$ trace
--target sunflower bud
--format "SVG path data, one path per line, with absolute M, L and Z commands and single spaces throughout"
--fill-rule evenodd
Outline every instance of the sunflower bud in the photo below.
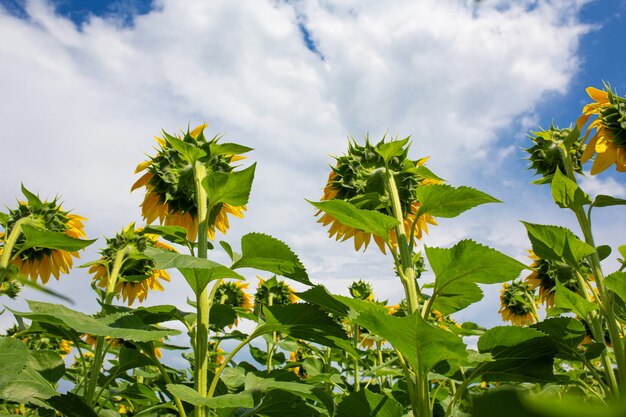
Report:
M 544 177 L 538 182 L 549 182 L 558 168 L 563 172 L 567 172 L 561 156 L 565 153 L 563 144 L 573 131 L 571 128 L 560 129 L 552 125 L 550 129 L 534 132 L 530 137 L 534 144 L 531 148 L 525 150 L 530 154 L 529 159 L 531 164 L 530 169 L 535 169 L 535 174 Z M 571 165 L 575 172 L 582 173 L 582 158 L 584 146 L 578 138 L 569 148 L 569 157 L 571 161 Z
M 282 280 L 278 280 L 275 275 L 271 279 L 265 280 L 260 277 L 256 277 L 260 280 L 254 297 L 255 309 L 255 313 L 259 314 L 262 306 L 286 305 L 296 303 L 299 298 L 294 294 L 294 290 Z
M 374 299 L 373 290 L 370 284 L 364 281 L 360 280 L 352 283 L 348 288 L 350 293 L 353 298 L 362 300 L 373 301 Z
M 538 289 L 538 301 L 545 304 L 548 307 L 553 307 L 557 281 L 568 289 L 574 292 L 579 292 L 578 284 L 575 276 L 576 272 L 572 267 L 564 263 L 552 260 L 543 259 L 537 256 L 531 251 L 530 257 L 535 261 L 531 265 L 533 271 L 525 280 L 528 285 L 530 290 Z M 587 262 L 583 260 L 581 264 L 581 269 L 585 272 L 591 272 Z

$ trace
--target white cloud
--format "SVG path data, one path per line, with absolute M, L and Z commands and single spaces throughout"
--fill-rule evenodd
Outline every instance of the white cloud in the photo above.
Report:
M 372 252 L 354 254 L 349 244 L 328 241 L 312 216 L 314 211 L 303 199 L 319 199 L 332 159 L 327 155 L 343 153 L 349 132 L 358 138 L 368 130 L 375 138 L 389 129 L 391 135 L 414 135 L 413 156 L 432 155 L 430 167 L 455 184 L 469 183 L 487 171 L 492 153 L 507 159 L 511 144 L 497 145 L 498 132 L 529 113 L 547 92 L 564 92 L 577 66 L 576 47 L 586 28 L 577 22 L 578 1 L 532 2 L 465 2 L 454 0 L 401 1 L 390 4 L 375 1 L 357 2 L 305 1 L 296 3 L 267 1 L 161 1 L 158 9 L 136 18 L 133 27 L 123 27 L 115 20 L 92 17 L 79 30 L 42 0 L 30 0 L 27 7 L 30 18 L 22 21 L 0 10 L 0 68 L 3 169 L 5 180 L 0 183 L 0 202 L 10 206 L 19 192 L 20 181 L 45 196 L 62 193 L 67 206 L 90 218 L 87 228 L 89 236 L 111 235 L 132 220 L 140 221 L 140 193 L 128 194 L 135 165 L 152 153 L 153 139 L 163 128 L 170 132 L 208 121 L 208 133 L 228 132 L 227 139 L 257 148 L 249 157 L 260 165 L 247 218 L 232 221 L 231 243 L 247 231 L 267 231 L 288 242 L 305 261 L 315 282 L 323 282 L 339 292 L 351 279 L 370 278 L 383 298 L 399 298 L 389 260 Z M 97 305 L 84 301 L 90 278 L 81 270 L 54 287 L 79 299 L 78 309 L 94 310 Z M 457 228 L 444 235 L 434 227 L 428 242 L 451 243 L 472 233 L 488 234 L 489 220 L 476 215 L 472 226 Z M 183 285 L 171 284 L 166 299 L 182 305 L 189 294 Z M 298 24 L 304 22 L 324 60 L 306 48 Z M 88 261 L 96 256 L 93 249 L 83 256 Z
M 612 177 L 603 178 L 598 176 L 593 176 L 586 172 L 584 178 L 583 176 L 580 185 L 583 190 L 593 197 L 597 196 L 599 194 L 610 195 L 614 197 L 622 198 L 626 197 L 626 186 L 622 183 L 620 183 Z

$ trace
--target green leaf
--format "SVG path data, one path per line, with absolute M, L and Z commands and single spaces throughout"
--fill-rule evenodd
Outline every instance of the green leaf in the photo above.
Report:
M 237 318 L 237 314 L 235 310 L 231 306 L 223 304 L 216 303 L 211 306 L 210 316 L 209 317 L 211 325 L 215 326 L 220 329 L 223 329 L 227 326 L 233 325 Z
M 622 300 L 626 300 L 626 272 L 615 272 L 608 275 L 605 279 L 605 283 L 608 288 L 619 296 Z
M 580 360 L 581 351 L 577 348 L 584 339 L 586 335 L 586 330 L 584 326 L 579 320 L 568 317 L 558 317 L 556 318 L 547 319 L 532 326 L 543 333 L 550 336 L 553 342 L 555 342 L 558 348 L 558 352 L 556 356 L 562 359 L 569 360 Z
M 396 317 L 390 316 L 385 308 L 374 303 L 340 296 L 334 296 L 340 301 L 351 308 L 350 317 L 354 322 L 371 332 L 387 340 L 392 346 L 400 351 L 408 362 L 416 369 L 426 373 L 432 369 L 436 364 L 443 360 L 456 361 L 463 361 L 467 356 L 466 346 L 460 337 L 454 334 L 433 326 L 424 321 L 419 313 L 404 317 Z
M 616 198 L 608 195 L 604 195 L 600 194 L 601 195 L 597 195 L 593 203 L 593 207 L 604 207 L 620 205 L 626 205 L 626 200 L 624 199 Z
M 242 206 L 248 203 L 255 172 L 256 162 L 254 164 L 245 169 L 228 173 L 222 172 L 214 172 L 208 173 L 206 178 L 201 182 L 207 192 L 209 200 L 210 207 L 215 207 L 222 202 L 234 206 Z
M 98 239 L 88 240 L 76 239 L 64 233 L 42 230 L 38 228 L 24 224 L 22 227 L 22 231 L 26 241 L 25 242 L 23 248 L 44 248 L 62 250 L 71 252 L 81 250 L 95 242 Z
M 163 131 L 163 136 L 170 146 L 176 150 L 187 162 L 193 166 L 196 160 L 206 156 L 206 154 L 203 150 L 196 146 L 187 143 L 180 139 L 170 135 Z
M 533 251 L 538 257 L 549 260 L 564 261 L 573 267 L 578 268 L 578 261 L 584 257 L 595 253 L 595 249 L 591 246 L 577 238 L 571 231 L 563 227 L 548 225 L 541 225 L 522 222 L 526 228 L 528 235 L 533 247 Z
M 242 254 L 240 259 L 233 263 L 232 269 L 245 268 L 253 268 L 274 273 L 294 280 L 307 285 L 312 285 L 305 269 L 298 257 L 285 243 L 269 235 L 258 233 L 250 233 L 243 236 L 241 240 Z
M 448 185 L 436 184 L 418 187 L 415 193 L 421 205 L 418 212 L 418 217 L 427 213 L 435 217 L 452 218 L 476 206 L 487 203 L 499 203 L 501 201 L 487 194 L 473 188 L 464 186 L 456 188 Z
M 437 292 L 435 301 L 433 303 L 433 309 L 437 310 L 444 315 L 452 314 L 465 308 L 479 301 L 483 298 L 483 293 L 479 286 L 471 282 L 464 282 L 459 280 L 444 286 L 441 290 Z
M 124 345 L 120 346 L 118 365 L 112 368 L 109 373 L 113 375 L 119 374 L 128 370 L 148 366 L 153 366 L 154 364 L 153 360 L 147 356 L 143 354 L 137 349 L 133 347 L 128 347 Z
M 98 417 L 98 415 L 83 399 L 75 394 L 70 392 L 47 399 L 46 402 L 55 409 L 60 412 L 65 416 L 70 417 Z
M 203 290 L 209 282 L 219 279 L 230 278 L 244 280 L 245 278 L 231 269 L 218 263 L 209 260 L 181 254 L 163 249 L 155 248 L 147 248 L 145 253 L 155 261 L 157 269 L 168 269 L 175 268 L 179 269 L 193 290 L 197 293 Z
M 580 317 L 587 321 L 588 314 L 595 310 L 599 309 L 598 304 L 588 301 L 583 297 L 568 289 L 557 280 L 556 283 L 556 291 L 554 299 L 555 303 L 555 307 L 575 312 Z
M 386 241 L 389 240 L 389 231 L 398 224 L 397 220 L 392 217 L 373 210 L 360 209 L 348 202 L 340 200 L 334 200 L 315 202 L 307 201 L 318 209 L 332 216 L 343 225 L 376 235 Z
M 189 242 L 187 239 L 187 231 L 184 227 L 178 226 L 171 226 L 149 225 L 144 228 L 144 232 L 151 234 L 156 234 L 160 236 L 164 239 L 170 242 L 184 246 L 188 246 Z
M 138 317 L 130 313 L 112 314 L 97 318 L 70 309 L 62 305 L 33 301 L 28 301 L 32 313 L 14 312 L 18 316 L 33 320 L 59 325 L 63 324 L 80 333 L 85 333 L 97 336 L 108 336 L 137 342 L 154 341 L 162 338 L 179 334 L 178 330 L 158 328 L 144 324 Z
M 579 187 L 577 183 L 573 181 L 561 173 L 560 169 L 557 168 L 551 183 L 551 190 L 553 199 L 558 206 L 562 208 L 568 208 L 575 210 L 583 207 L 584 205 L 591 204 L 591 198 Z
M 349 308 L 347 306 L 336 299 L 328 291 L 323 285 L 317 285 L 303 292 L 296 293 L 297 296 L 303 300 L 319 306 L 327 312 L 343 317 L 347 316 Z
M 23 403 L 34 403 L 39 404 L 39 400 L 45 400 L 57 394 L 56 390 L 53 385 L 49 382 L 34 369 L 28 365 L 8 383 L 0 387 L 0 399 Z
M 443 182 L 445 180 L 433 173 L 431 170 L 424 166 L 410 166 L 406 167 L 403 167 L 403 171 L 413 173 L 421 177 L 426 179 L 430 179 Z M 405 165 L 412 165 L 412 162 L 407 160 Z
M 65 373 L 65 363 L 57 353 L 46 350 L 32 351 L 29 362 L 30 367 L 38 372 L 47 380 L 52 383 L 56 383 Z
M 534 329 L 521 327 L 507 326 L 500 326 L 488 330 L 478 341 L 478 348 L 481 353 L 491 353 L 493 361 L 480 364 L 480 370 L 483 380 L 497 381 L 542 382 L 553 381 L 557 378 L 553 375 L 553 359 L 557 351 L 555 343 L 546 335 Z
M 409 141 L 410 137 L 406 137 L 406 138 L 385 143 L 382 143 L 375 147 L 376 152 L 382 157 L 387 165 L 392 158 L 401 156 L 405 153 L 404 148 L 408 141 Z
M 170 393 L 180 399 L 193 405 L 201 405 L 216 409 L 223 408 L 236 408 L 241 407 L 250 408 L 254 407 L 254 401 L 253 392 L 247 391 L 243 391 L 236 394 L 227 394 L 218 396 L 211 398 L 207 398 L 201 395 L 194 389 L 184 385 L 172 384 L 167 384 L 167 388 Z
M 256 407 L 249 409 L 237 414 L 238 417 L 256 416 L 263 417 L 279 417 L 290 416 L 315 417 L 321 415 L 311 407 L 302 399 L 288 392 L 278 391 L 271 391 L 261 398 L 260 402 Z
M 27 199 L 28 205 L 32 208 L 36 209 L 41 208 L 43 204 L 39 197 L 33 193 L 28 190 L 23 184 L 21 184 L 21 188 L 22 192 Z
M 355 351 L 348 340 L 345 331 L 323 311 L 318 306 L 302 303 L 281 306 L 276 306 L 268 307 L 264 309 L 266 320 L 264 324 L 256 328 L 253 334 L 257 336 L 275 331 L 285 333 L 295 338 L 321 344 L 325 346 L 334 347 L 344 350 L 353 355 L 357 355 Z
M 425 252 L 431 267 L 435 275 L 435 282 L 432 296 L 437 297 L 434 303 L 440 311 L 453 312 L 455 308 L 462 309 L 482 298 L 482 293 L 475 283 L 490 284 L 509 281 L 518 277 L 521 271 L 527 267 L 518 261 L 493 249 L 470 240 L 464 240 L 449 248 L 441 248 L 425 247 Z M 439 297 L 444 297 L 440 301 Z
M 395 400 L 387 396 L 374 393 L 365 389 L 358 392 L 352 393 L 341 401 L 337 409 L 336 417 L 403 417 L 403 411 L 402 406 Z
M 8 214 L 1 212 L 0 213 L 0 225 L 4 226 L 5 230 L 9 219 L 9 218 Z
M 3 366 L 0 366 L 0 388 L 11 381 L 26 367 L 29 357 L 29 351 L 26 345 L 20 340 L 14 338 L 2 336 L 0 339 L 0 362 Z
M 612 250 L 610 246 L 608 245 L 601 245 L 596 247 L 596 251 L 600 260 L 601 261 L 607 258 L 611 255 Z

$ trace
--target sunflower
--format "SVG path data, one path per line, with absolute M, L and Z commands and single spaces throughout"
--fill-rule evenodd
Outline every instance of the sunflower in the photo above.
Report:
M 533 271 L 525 280 L 528 285 L 530 290 L 538 289 L 538 301 L 545 304 L 548 307 L 553 307 L 557 284 L 557 280 L 568 289 L 574 292 L 578 293 L 579 289 L 574 270 L 569 265 L 559 262 L 540 258 L 531 250 L 528 255 L 534 261 L 530 266 Z M 584 259 L 580 266 L 583 271 L 590 274 L 590 268 Z
M 606 91 L 590 87 L 585 90 L 594 102 L 588 104 L 583 108 L 582 115 L 577 121 L 577 125 L 580 130 L 593 115 L 598 117 L 588 125 L 586 136 L 595 130 L 582 157 L 584 163 L 596 154 L 591 171 L 592 175 L 600 173 L 613 164 L 618 172 L 626 172 L 626 99 L 614 94 L 609 86 L 605 85 Z
M 350 202 L 359 208 L 377 211 L 389 215 L 389 198 L 384 179 L 385 162 L 379 151 L 380 147 L 385 144 L 384 139 L 373 146 L 366 137 L 365 145 L 361 146 L 351 140 L 347 155 L 336 158 L 336 165 L 332 168 L 321 200 L 341 200 Z M 428 224 L 437 225 L 435 219 L 429 214 L 421 215 L 416 219 L 420 204 L 413 192 L 420 186 L 443 183 L 443 181 L 431 173 L 427 177 L 418 174 L 416 168 L 422 167 L 428 158 L 412 161 L 407 158 L 408 146 L 402 150 L 401 155 L 391 158 L 386 167 L 392 172 L 398 189 L 403 218 L 403 226 L 406 234 L 411 240 L 415 237 L 420 240 L 424 233 L 428 233 Z M 330 225 L 329 236 L 342 241 L 353 238 L 355 250 L 366 249 L 372 239 L 372 234 L 345 225 L 330 214 L 318 211 L 315 216 L 321 215 L 318 222 L 325 226 Z M 374 240 L 382 252 L 386 254 L 385 241 L 381 238 L 374 235 Z M 395 228 L 390 231 L 390 242 L 393 247 L 398 246 Z M 424 169 L 422 173 L 430 172 Z
M 39 197 L 31 193 L 23 187 L 23 191 L 27 198 L 28 202 L 20 201 L 16 209 L 10 210 L 3 225 L 5 230 L 2 237 L 2 244 L 0 248 L 0 254 L 4 258 L 4 251 L 7 247 L 9 238 L 15 227 L 21 227 L 21 223 L 51 232 L 60 232 L 73 238 L 80 239 L 85 237 L 83 222 L 85 218 L 63 210 L 56 197 L 53 201 L 41 201 Z M 39 277 L 42 283 L 46 284 L 52 275 L 57 281 L 61 274 L 67 274 L 73 265 L 73 258 L 79 258 L 79 252 L 37 247 L 29 247 L 24 235 L 20 234 L 12 247 L 8 249 L 10 261 L 18 270 L 22 274 L 29 276 L 31 280 L 36 281 Z
M 504 321 L 510 321 L 513 325 L 522 326 L 528 325 L 537 321 L 536 306 L 534 299 L 534 294 L 527 283 L 520 281 L 509 284 L 504 282 L 500 297 L 501 305 L 499 311 Z
M 364 281 L 360 280 L 358 281 L 354 281 L 348 288 L 350 293 L 353 298 L 363 300 L 370 301 L 374 301 L 373 289 L 370 284 Z
M 165 139 L 155 138 L 159 145 L 157 155 L 139 164 L 134 173 L 146 172 L 132 186 L 131 191 L 143 187 L 147 190 L 141 206 L 143 216 L 149 224 L 158 219 L 160 224 L 184 227 L 187 231 L 187 238 L 192 241 L 196 240 L 198 220 L 193 166 L 189 162 L 171 143 L 178 140 L 198 151 L 201 156 L 198 160 L 205 166 L 208 173 L 222 172 L 227 174 L 233 170 L 232 163 L 244 158 L 234 152 L 245 153 L 251 148 L 227 143 L 223 149 L 218 143 L 219 135 L 207 141 L 202 132 L 207 125 L 203 124 L 188 132 L 181 138 L 174 138 L 163 131 Z M 209 214 L 210 226 L 207 231 L 209 239 L 214 240 L 216 230 L 225 233 L 230 228 L 228 215 L 242 218 L 246 206 L 233 206 L 226 203 L 220 203 L 215 206 Z M 228 152 L 223 151 L 227 148 Z
M 107 240 L 107 247 L 101 251 L 102 258 L 90 265 L 89 272 L 94 274 L 93 280 L 98 287 L 106 288 L 109 284 L 111 269 L 120 251 L 125 251 L 124 259 L 119 271 L 115 288 L 116 297 L 128 302 L 131 306 L 136 299 L 142 302 L 146 299 L 149 290 L 163 290 L 160 280 L 170 281 L 169 274 L 164 270 L 156 269 L 154 261 L 143 253 L 147 247 L 155 247 L 175 251 L 174 247 L 158 241 L 156 235 L 146 233 L 141 229 L 135 229 L 133 222 L 113 238 Z
M 525 149 L 530 155 L 528 159 L 530 163 L 529 169 L 535 169 L 535 175 L 539 175 L 546 179 L 551 179 L 558 168 L 562 172 L 566 172 L 565 162 L 563 161 L 564 149 L 563 143 L 567 141 L 572 134 L 577 134 L 570 128 L 561 129 L 552 125 L 548 130 L 534 131 L 530 137 L 533 143 L 532 147 Z M 584 147 L 578 137 L 569 148 L 569 158 L 573 170 L 578 173 L 582 173 L 582 158 Z M 545 182 L 540 179 L 539 182 Z
M 246 283 L 238 281 L 232 282 L 224 282 L 216 289 L 215 298 L 221 304 L 229 305 L 229 306 L 243 309 L 247 311 L 252 311 L 254 304 L 253 297 L 244 290 L 248 288 L 249 283 Z M 233 325 L 238 326 L 238 318 L 236 318 L 232 325 L 229 326 L 229 329 Z
M 296 303 L 298 299 L 293 288 L 292 288 L 282 280 L 278 280 L 275 275 L 267 281 L 257 275 L 259 282 L 254 298 L 255 308 L 258 309 L 262 306 L 279 305 L 286 305 Z

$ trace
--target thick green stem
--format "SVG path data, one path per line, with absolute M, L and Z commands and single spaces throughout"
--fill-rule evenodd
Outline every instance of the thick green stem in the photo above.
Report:
M 97 336 L 94 357 L 94 358 L 85 396 L 87 403 L 92 404 L 97 399 L 94 395 L 104 358 L 105 354 L 104 350 L 105 338 L 104 336 Z M 127 248 L 125 247 L 117 252 L 111 269 L 108 275 L 107 285 L 104 296 L 104 305 L 110 305 L 115 292 L 115 288 L 117 284 L 119 273 L 124 262 L 127 252 Z
M 0 259 L 0 268 L 6 268 L 10 262 L 13 248 L 18 239 L 22 232 L 22 224 L 30 220 L 27 216 L 16 221 L 13 227 L 11 232 L 4 242 L 2 257 Z
M 392 172 L 388 169 L 385 170 L 386 185 L 391 205 L 393 215 L 398 222 L 395 229 L 400 257 L 400 267 L 398 272 L 403 284 L 405 291 L 410 315 L 416 313 L 419 308 L 419 302 L 425 300 L 417 287 L 412 256 L 412 252 L 404 226 L 404 218 L 398 191 L 396 183 Z M 421 417 L 430 417 L 430 411 L 429 388 L 427 377 L 427 373 L 417 369 L 416 383 L 412 390 L 409 384 L 409 394 L 413 407 L 413 413 L 417 414 Z
M 209 324 L 209 311 L 210 307 L 209 294 L 209 290 L 206 285 L 199 293 L 196 293 L 197 307 L 197 318 L 196 341 L 194 356 L 195 360 L 195 383 L 196 391 L 203 397 L 207 395 L 208 350 Z M 207 174 L 206 167 L 197 161 L 194 167 L 194 175 L 195 185 L 198 228 L 197 233 L 197 257 L 205 259 L 208 257 L 207 235 L 208 231 L 208 197 L 202 183 Z M 200 405 L 196 407 L 196 417 L 206 417 L 208 412 L 208 408 Z
M 626 356 L 620 335 L 620 331 L 617 325 L 613 307 L 613 297 L 606 287 L 598 253 L 595 252 L 588 257 L 598 290 L 598 298 L 607 326 L 614 352 L 619 376 L 622 383 L 617 387 L 619 391 L 615 391 L 616 395 L 626 396 L 626 360 Z M 594 248 L 596 248 L 593 236 L 590 219 L 581 206 L 573 209 L 584 236 L 585 242 Z M 572 165 L 565 149 L 560 148 L 561 152 L 561 158 L 566 169 L 566 174 L 568 178 L 576 183 L 576 180 Z M 606 373 L 609 379 L 616 379 L 610 361 L 608 364 L 604 364 Z M 582 291 L 586 292 L 583 286 Z M 601 338 L 598 342 L 602 342 Z

